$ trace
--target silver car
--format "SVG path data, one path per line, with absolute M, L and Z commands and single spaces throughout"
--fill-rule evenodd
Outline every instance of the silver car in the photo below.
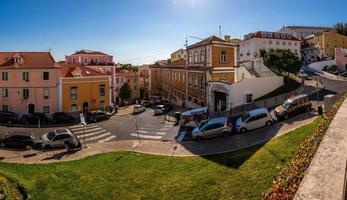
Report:
M 42 148 L 52 148 L 65 147 L 65 142 L 68 141 L 69 141 L 75 144 L 78 144 L 78 140 L 75 135 L 71 133 L 68 129 L 58 129 L 54 130 L 49 132 L 49 133 L 42 135 L 41 140 L 42 144 Z
M 193 129 L 192 135 L 194 140 L 197 140 L 205 138 L 210 138 L 224 136 L 229 134 L 232 132 L 232 128 L 231 123 L 229 123 L 227 118 L 225 117 L 218 117 L 220 118 L 215 118 L 201 122 L 200 125 Z

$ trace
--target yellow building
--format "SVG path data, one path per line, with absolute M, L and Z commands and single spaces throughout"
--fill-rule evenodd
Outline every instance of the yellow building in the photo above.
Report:
M 319 51 L 323 57 L 335 57 L 335 48 L 347 48 L 347 36 L 337 33 L 337 31 L 335 30 L 329 30 L 331 31 L 326 31 L 318 33 L 314 35 L 314 43 L 316 47 Z
M 175 62 L 175 61 L 183 59 L 186 60 L 186 56 L 187 56 L 186 50 L 182 49 L 180 49 L 172 53 L 171 54 L 171 59 L 170 57 L 171 62 Z
M 59 103 L 58 110 L 62 112 L 81 112 L 86 113 L 92 110 L 101 109 L 107 109 L 110 105 L 110 77 L 98 71 L 85 67 L 72 64 L 59 63 L 57 64 L 61 71 L 61 77 L 59 77 L 58 85 L 59 89 Z

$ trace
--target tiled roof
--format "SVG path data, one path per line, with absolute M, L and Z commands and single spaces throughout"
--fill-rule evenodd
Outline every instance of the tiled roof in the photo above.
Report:
M 102 52 L 98 51 L 87 50 L 81 49 L 83 50 L 77 51 L 73 54 L 71 55 L 85 54 L 100 55 L 109 55 Z
M 311 26 L 287 26 L 283 28 L 296 29 L 314 29 L 321 30 L 334 29 L 330 27 Z
M 180 59 L 175 61 L 174 61 L 170 63 L 167 64 L 169 65 L 185 65 L 186 64 L 186 60 L 184 59 Z
M 297 40 L 298 42 L 298 39 L 290 34 L 286 33 L 274 32 L 258 31 L 254 33 L 251 33 L 245 36 L 245 40 L 252 38 L 270 38 L 274 39 L 291 40 Z
M 226 42 L 226 41 L 214 35 L 209 37 L 208 37 L 199 42 L 196 43 L 188 46 L 187 49 L 189 49 L 204 45 L 212 43 L 214 41 L 222 42 Z
M 79 73 L 81 77 L 94 76 L 102 76 L 107 74 L 101 72 L 87 67 L 81 66 L 74 64 L 69 64 L 58 62 L 60 63 L 56 63 L 56 67 L 57 67 L 60 69 L 62 78 L 63 77 L 74 77 L 75 72 L 76 73 Z
M 54 63 L 56 62 L 50 53 L 51 52 L 0 52 L 0 68 L 4 68 L 9 69 L 13 68 L 34 69 L 46 69 L 55 68 Z M 15 61 L 15 56 L 21 57 L 21 63 L 16 64 Z

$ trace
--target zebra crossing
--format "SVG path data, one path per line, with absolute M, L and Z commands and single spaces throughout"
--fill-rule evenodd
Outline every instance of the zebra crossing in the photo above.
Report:
M 79 125 L 72 126 L 68 127 L 70 131 L 76 135 L 80 141 L 84 141 L 87 143 L 94 143 L 92 142 L 103 143 L 109 141 L 116 138 L 116 135 L 113 134 L 95 124 L 89 124 L 84 127 L 84 128 Z
M 167 133 L 172 127 L 174 124 L 173 122 L 169 122 L 165 121 L 165 125 L 163 127 L 159 127 L 156 125 L 147 124 L 143 127 L 139 128 L 138 133 L 131 133 L 130 135 L 134 137 L 139 137 L 143 139 L 161 140 Z

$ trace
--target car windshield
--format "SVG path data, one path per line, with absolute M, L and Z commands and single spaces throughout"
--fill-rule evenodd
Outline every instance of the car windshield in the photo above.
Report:
M 47 138 L 50 140 L 52 140 L 56 134 L 54 134 L 56 133 L 52 131 L 47 134 Z
M 162 105 L 158 105 L 156 108 L 156 109 L 160 109 L 164 107 Z
M 242 122 L 244 122 L 248 119 L 250 118 L 250 114 L 248 113 L 244 114 L 241 118 Z
M 286 109 L 287 109 L 291 106 L 292 102 L 292 101 L 288 99 L 281 105 Z

